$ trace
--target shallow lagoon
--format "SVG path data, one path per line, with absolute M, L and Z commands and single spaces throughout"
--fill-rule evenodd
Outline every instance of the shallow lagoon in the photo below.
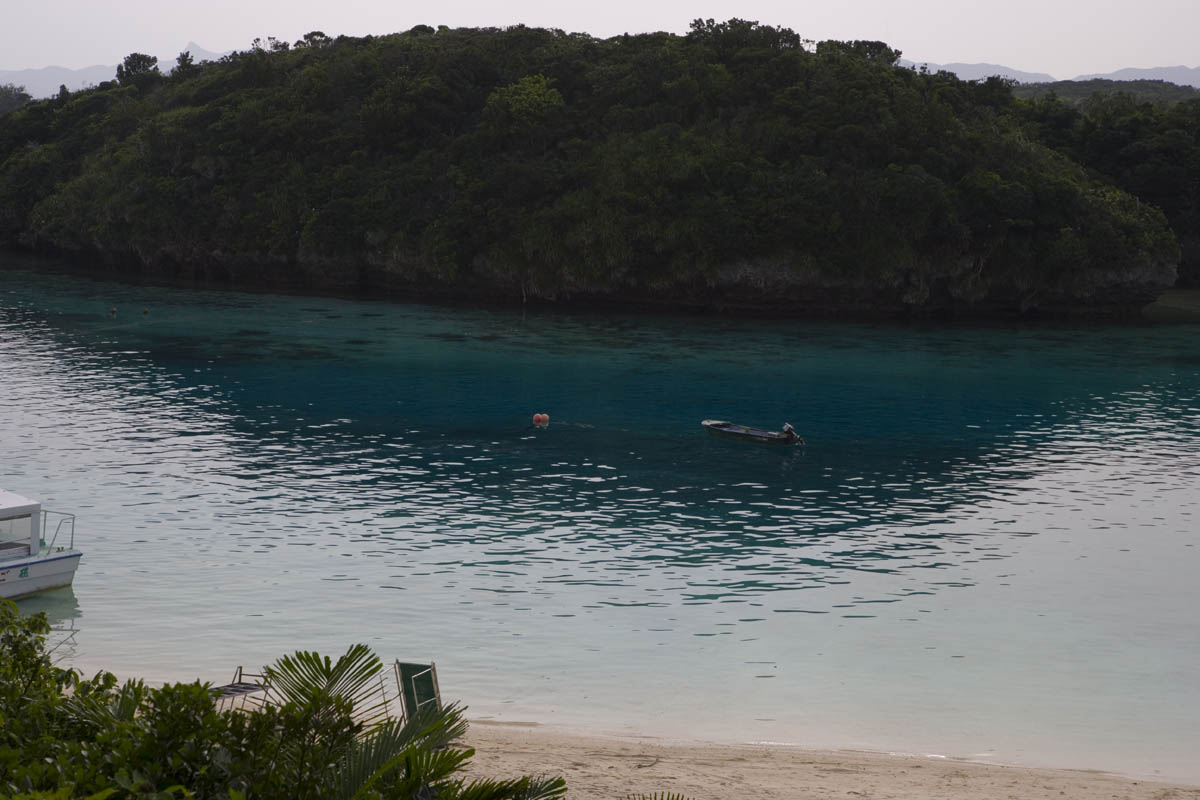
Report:
M 84 557 L 74 588 L 21 603 L 78 632 L 60 652 L 81 670 L 225 682 L 238 664 L 258 665 L 299 647 L 332 654 L 363 640 L 385 657 L 437 661 L 444 695 L 467 701 L 474 717 L 552 722 L 615 732 L 944 754 L 1026 764 L 1085 767 L 1200 782 L 1194 742 L 1200 741 L 1200 545 L 1200 325 L 905 326 L 623 315 L 528 313 L 130 286 L 36 271 L 6 255 L 0 267 L 0 357 L 5 368 L 0 484 L 76 514 Z M 792 421 L 809 445 L 781 452 L 708 438 L 698 425 L 707 416 L 773 427 Z M 548 430 L 529 425 L 535 410 L 551 414 Z

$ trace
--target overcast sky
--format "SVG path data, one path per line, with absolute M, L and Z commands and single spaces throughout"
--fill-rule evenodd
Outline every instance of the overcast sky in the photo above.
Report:
M 420 3 L 395 0 L 45 0 L 0 0 L 0 70 L 61 66 L 71 68 L 118 63 L 132 51 L 173 57 L 191 41 L 212 52 L 247 49 L 254 38 L 272 36 L 292 42 L 311 30 L 356 36 L 393 33 L 421 24 L 467 27 L 526 25 L 584 32 L 603 37 L 629 32 L 664 31 L 684 33 L 693 18 L 742 18 L 790 28 L 808 39 L 879 39 L 903 51 L 905 59 L 938 63 L 991 63 L 1066 79 L 1080 74 L 1109 72 L 1122 67 L 1200 66 L 1200 0 L 1010 0 L 984 3 L 971 0 L 828 0 L 821 2 L 770 0 L 603 0 L 585 3 L 568 0 L 434 0 Z

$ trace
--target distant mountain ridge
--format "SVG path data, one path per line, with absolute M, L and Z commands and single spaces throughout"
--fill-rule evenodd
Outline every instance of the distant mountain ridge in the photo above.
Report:
M 931 73 L 941 70 L 953 73 L 963 80 L 978 80 L 993 76 L 1009 78 L 1020 83 L 1052 83 L 1060 80 L 1048 74 L 1027 72 L 1000 65 L 984 63 L 952 63 L 941 65 L 930 62 L 917 62 L 901 59 L 899 65 L 914 68 L 926 67 Z M 1096 79 L 1120 81 L 1145 80 L 1160 80 L 1179 85 L 1200 88 L 1200 67 L 1165 66 L 1149 68 L 1124 68 L 1113 72 L 1081 75 L 1070 79 L 1079 82 Z
M 115 78 L 116 65 L 94 65 L 78 69 L 53 66 L 35 69 L 0 70 L 0 85 L 11 84 L 22 86 L 35 100 L 55 95 L 64 84 L 69 91 L 77 91 Z M 174 68 L 179 52 L 188 51 L 195 62 L 217 60 L 226 54 L 207 51 L 194 42 L 189 42 L 182 50 L 168 56 L 158 55 L 160 72 L 168 72 Z
M 1104 74 L 1093 74 L 1077 76 L 1074 80 L 1081 81 L 1097 78 L 1116 80 L 1162 80 L 1181 85 L 1189 85 L 1200 89 L 1200 67 L 1189 67 L 1179 66 L 1148 68 L 1125 68 L 1112 73 Z
M 96 65 L 79 69 L 71 69 L 55 66 L 36 69 L 12 70 L 0 70 L 0 84 L 11 84 L 24 87 L 27 93 L 35 99 L 41 99 L 56 94 L 61 86 L 65 85 L 72 92 L 115 78 L 115 66 Z
M 930 72 L 946 71 L 954 74 L 963 80 L 979 80 L 994 76 L 998 76 L 1011 79 L 1023 83 L 1039 83 L 1052 82 L 1057 79 L 1048 74 L 1027 72 L 1000 65 L 985 63 L 952 63 L 941 65 L 929 62 L 914 62 L 902 59 L 898 62 L 902 66 L 916 68 L 924 67 Z

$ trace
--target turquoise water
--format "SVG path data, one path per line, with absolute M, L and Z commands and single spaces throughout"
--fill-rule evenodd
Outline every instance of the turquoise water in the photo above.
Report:
M 621 733 L 926 753 L 1015 763 L 1093 768 L 1200 783 L 1200 546 L 1200 326 L 946 327 L 483 310 L 133 286 L 27 270 L 29 262 L 5 255 L 0 262 L 0 361 L 3 367 L 0 485 L 75 514 L 84 558 L 73 588 L 21 602 L 77 632 L 59 652 L 75 666 L 151 678 L 227 681 L 236 665 L 258 666 L 298 647 L 334 654 L 361 640 L 385 657 L 437 661 L 444 696 L 465 700 L 476 718 L 549 722 Z M 707 438 L 698 424 L 708 416 L 775 428 L 790 420 L 809 445 L 780 451 Z M 546 430 L 529 425 L 539 410 L 552 416 Z

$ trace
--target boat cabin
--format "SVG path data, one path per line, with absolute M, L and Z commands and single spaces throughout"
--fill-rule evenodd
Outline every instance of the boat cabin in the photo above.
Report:
M 39 554 L 41 547 L 41 524 L 42 516 L 40 503 L 8 491 L 0 490 L 0 562 Z
M 12 492 L 0 489 L 0 598 L 14 599 L 45 590 L 71 585 L 82 553 L 74 548 L 74 514 L 44 510 L 40 503 Z

